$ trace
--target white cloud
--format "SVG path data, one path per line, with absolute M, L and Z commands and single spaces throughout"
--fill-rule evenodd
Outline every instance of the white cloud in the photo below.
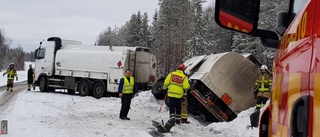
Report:
M 40 0 L 27 1 L 17 0 L 12 0 L 1 3 L 0 8 L 0 16 L 1 20 L 0 24 L 0 28 L 4 29 L 6 36 L 12 39 L 14 47 L 20 44 L 25 51 L 32 51 L 38 47 L 41 40 L 53 36 L 58 36 L 64 38 L 82 41 L 85 44 L 94 44 L 99 33 L 108 27 L 120 26 L 130 19 L 131 15 L 139 11 L 142 13 L 147 12 L 150 19 L 153 16 L 154 12 L 158 7 L 158 0 L 93 0 L 89 1 L 85 0 L 54 0 L 56 1 Z

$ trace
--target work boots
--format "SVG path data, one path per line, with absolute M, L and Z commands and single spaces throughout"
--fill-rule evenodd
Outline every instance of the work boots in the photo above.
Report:
M 170 119 L 165 123 L 164 127 L 170 131 L 170 130 L 175 124 L 175 119 Z
M 181 124 L 181 119 L 175 119 L 175 123 L 179 125 Z
M 186 119 L 181 119 L 181 123 L 184 124 L 191 124 L 189 123 L 191 122 Z

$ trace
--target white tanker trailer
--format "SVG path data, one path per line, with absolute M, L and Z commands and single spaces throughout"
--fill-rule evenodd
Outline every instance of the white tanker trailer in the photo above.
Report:
M 131 69 L 135 78 L 135 82 L 139 90 L 145 90 L 151 88 L 155 81 L 156 77 L 156 59 L 154 55 L 150 53 L 150 49 L 145 47 L 108 46 L 87 46 L 78 41 L 64 40 L 57 37 L 52 37 L 41 43 L 40 47 L 35 52 L 35 85 L 38 86 L 41 92 L 49 91 L 53 91 L 56 89 L 66 89 L 70 95 L 78 91 L 81 96 L 92 95 L 96 98 L 100 98 L 105 95 L 106 92 L 116 93 L 117 91 L 120 80 L 124 74 L 126 69 Z

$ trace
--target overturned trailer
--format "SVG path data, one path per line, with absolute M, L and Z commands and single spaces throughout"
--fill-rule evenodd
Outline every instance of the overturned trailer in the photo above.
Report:
M 260 73 L 259 66 L 261 65 L 252 55 L 242 55 L 235 52 L 224 52 L 226 53 L 213 54 L 194 57 L 183 63 L 187 66 L 185 72 L 188 76 L 191 87 L 188 91 L 188 96 L 189 112 L 195 114 L 200 114 L 204 115 L 207 121 L 217 122 L 220 121 L 230 121 L 236 118 L 238 113 L 255 105 L 255 103 L 253 91 L 251 90 Z M 152 92 L 154 96 L 160 99 L 166 94 L 161 91 L 163 80 L 160 79 L 154 86 Z

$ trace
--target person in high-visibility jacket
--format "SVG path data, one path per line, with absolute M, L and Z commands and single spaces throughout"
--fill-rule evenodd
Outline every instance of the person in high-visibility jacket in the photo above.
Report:
M 180 124 L 181 122 L 181 99 L 184 95 L 184 91 L 185 92 L 189 89 L 190 85 L 187 77 L 184 73 L 183 71 L 185 70 L 185 66 L 184 64 L 180 64 L 177 70 L 168 74 L 164 82 L 163 90 L 167 90 L 167 95 L 169 99 L 169 107 L 170 119 L 175 119 L 176 124 Z
M 7 91 L 11 91 L 12 93 L 13 89 L 13 84 L 15 76 L 17 81 L 18 81 L 18 77 L 16 69 L 15 70 L 14 65 L 12 62 L 9 67 L 6 71 L 6 72 L 3 73 L 3 77 L 5 75 L 7 75 Z
M 259 77 L 256 81 L 255 86 L 259 87 L 258 88 L 257 98 L 256 109 L 260 109 L 266 103 L 270 96 L 270 94 L 272 83 L 272 77 L 265 71 L 268 69 L 266 65 L 262 65 L 261 68 L 261 73 Z
M 131 71 L 130 69 L 126 69 L 125 74 L 120 80 L 119 86 L 118 89 L 119 96 L 121 99 L 121 107 L 120 114 L 119 118 L 123 120 L 129 120 L 131 119 L 127 117 L 130 107 L 131 103 L 131 100 L 136 93 L 137 96 L 138 92 L 138 91 L 135 85 L 134 78 L 135 77 L 131 76 Z

